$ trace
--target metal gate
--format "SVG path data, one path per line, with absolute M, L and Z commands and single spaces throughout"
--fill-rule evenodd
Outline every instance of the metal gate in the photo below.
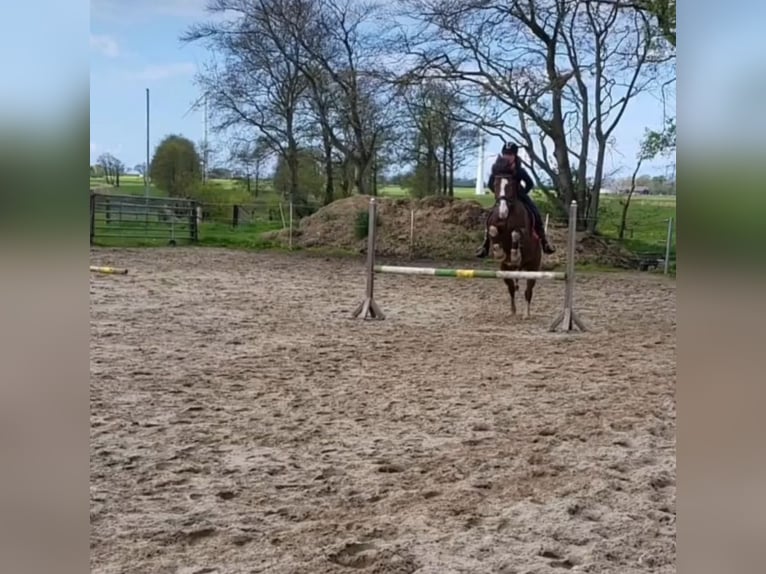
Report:
M 90 193 L 90 244 L 113 244 L 122 242 L 131 243 L 142 242 L 174 245 L 181 242 L 197 243 L 198 239 L 199 219 L 199 212 L 196 201 L 184 199 Z

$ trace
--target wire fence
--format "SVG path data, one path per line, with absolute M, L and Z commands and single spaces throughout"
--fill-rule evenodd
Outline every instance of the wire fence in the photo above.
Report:
M 200 203 L 200 242 L 205 243 L 215 243 L 231 245 L 257 246 L 260 242 L 262 234 L 291 228 L 295 226 L 295 215 L 290 202 L 279 199 L 267 199 L 259 200 L 255 199 L 245 203 Z

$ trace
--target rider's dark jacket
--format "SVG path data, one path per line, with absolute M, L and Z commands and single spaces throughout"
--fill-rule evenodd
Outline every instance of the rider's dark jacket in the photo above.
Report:
M 514 175 L 519 182 L 524 184 L 520 186 L 520 193 L 526 197 L 534 186 L 534 182 L 521 164 L 517 156 L 515 163 L 515 167 L 511 168 L 509 160 L 502 156 L 498 156 L 497 160 L 493 163 L 487 185 L 490 190 L 494 190 L 494 181 L 497 176 L 506 175 Z

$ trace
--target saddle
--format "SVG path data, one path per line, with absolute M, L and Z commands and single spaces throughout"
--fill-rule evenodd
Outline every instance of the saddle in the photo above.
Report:
M 521 201 L 528 214 L 530 219 L 531 235 L 534 241 L 539 242 L 541 239 L 537 232 L 537 225 L 543 226 L 543 222 L 539 220 L 537 215 L 527 202 Z

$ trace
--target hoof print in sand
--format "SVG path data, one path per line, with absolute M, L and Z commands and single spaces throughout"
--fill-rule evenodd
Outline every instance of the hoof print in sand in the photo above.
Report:
M 231 537 L 231 543 L 236 546 L 243 546 L 253 541 L 253 537 L 246 534 L 238 534 Z
M 365 568 L 374 562 L 378 554 L 377 550 L 374 544 L 370 543 L 348 543 L 338 551 L 329 555 L 329 561 L 343 566 L 357 568 Z
M 385 463 L 379 466 L 378 472 L 387 474 L 400 473 L 404 471 L 404 469 L 401 465 Z
M 552 549 L 547 548 L 540 551 L 540 556 L 549 560 L 550 560 L 549 565 L 552 567 L 567 569 L 572 569 L 577 565 L 574 561 L 568 558 L 563 557 L 562 553 Z
M 193 544 L 203 539 L 213 536 L 217 531 L 213 528 L 204 528 L 202 529 L 194 530 L 183 533 L 183 540 L 189 544 Z

